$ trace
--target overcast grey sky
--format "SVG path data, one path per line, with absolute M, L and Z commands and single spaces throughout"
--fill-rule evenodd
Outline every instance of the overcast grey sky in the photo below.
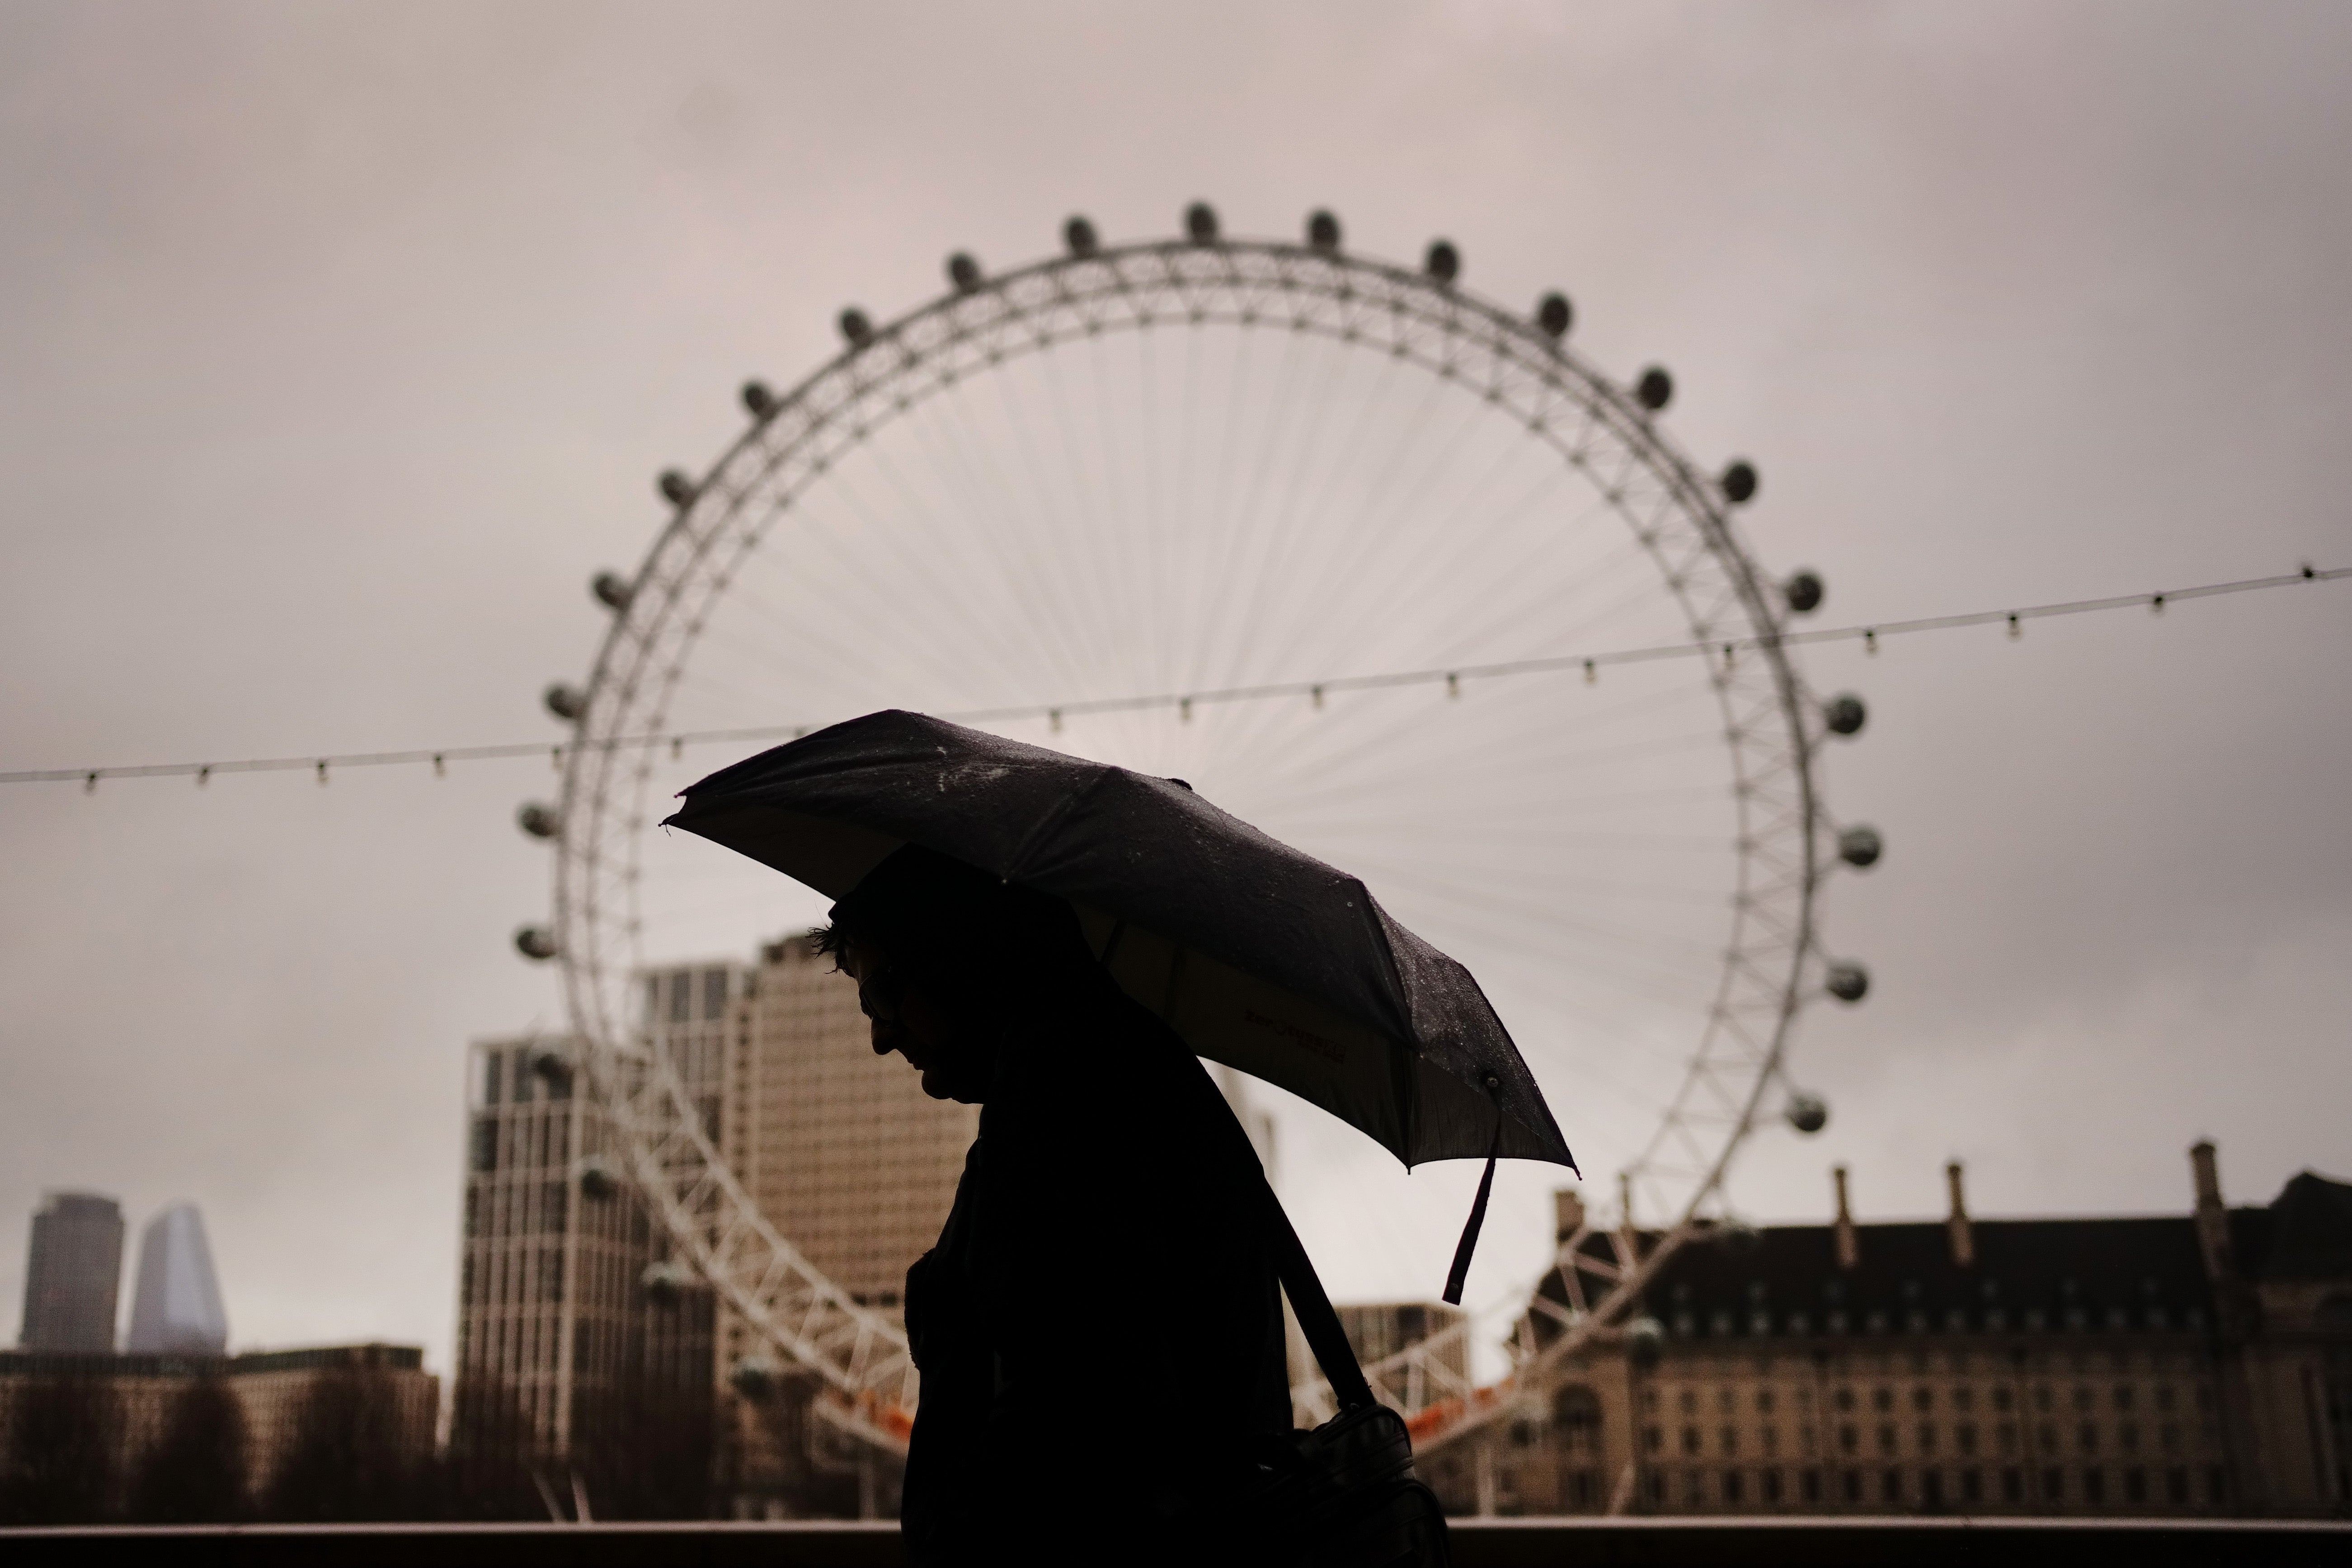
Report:
M 1676 437 L 1702 457 L 1754 456 L 1766 478 L 1748 531 L 1768 564 L 1823 571 L 1834 621 L 1887 619 L 2352 563 L 2342 486 L 2352 370 L 2352 10 L 2323 5 L 45 5 L 0 3 L 0 469 L 10 565 L 0 609 L 0 769 L 551 738 L 538 689 L 583 673 L 602 624 L 583 583 L 642 553 L 660 519 L 650 476 L 703 463 L 739 429 L 730 390 L 748 373 L 784 384 L 833 351 L 833 312 L 853 300 L 887 315 L 930 295 L 950 248 L 1007 263 L 1051 250 L 1063 216 L 1087 211 L 1111 237 L 1169 233 L 1186 200 L 1214 199 L 1233 231 L 1288 236 L 1311 205 L 1339 210 L 1354 247 L 1406 258 L 1447 234 L 1478 290 L 1512 303 L 1568 288 L 1582 349 L 1614 372 L 1672 365 Z M 1800 1073 L 1837 1108 L 1820 1139 L 1759 1138 L 1738 1193 L 1759 1218 L 1818 1219 L 1832 1160 L 1851 1161 L 1865 1218 L 1934 1212 L 1948 1154 L 1969 1160 L 1975 1208 L 1989 1215 L 2179 1209 L 2189 1142 L 2216 1136 L 2231 1196 L 2258 1202 L 2304 1166 L 2351 1175 L 2352 831 L 2347 823 L 2352 585 L 1930 639 L 1808 656 L 1816 684 L 1870 696 L 1871 731 L 1830 763 L 1838 807 L 1886 831 L 1885 865 L 1836 889 L 1832 929 L 1875 974 L 1871 1001 L 1808 1027 Z M 134 1226 L 174 1198 L 203 1206 L 239 1346 L 388 1337 L 446 1351 L 452 1327 L 464 1041 L 559 1018 L 551 977 L 514 959 L 508 933 L 546 908 L 546 853 L 513 831 L 513 804 L 553 787 L 542 763 L 368 773 L 7 788 L 0 805 L 0 1292 L 17 1301 L 26 1215 L 47 1186 L 120 1194 Z M 1536 1229 L 1546 1175 L 1516 1173 L 1500 1225 Z M 1322 1249 L 1346 1247 L 1330 1194 L 1310 1198 Z

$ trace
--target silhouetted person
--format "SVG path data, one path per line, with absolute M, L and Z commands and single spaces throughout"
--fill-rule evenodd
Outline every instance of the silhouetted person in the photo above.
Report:
M 1096 962 L 1066 902 L 1010 886 L 949 858 L 911 847 L 889 858 L 835 908 L 821 943 L 857 982 L 877 1053 L 900 1052 L 922 1075 L 927 1094 L 982 1106 L 980 1128 L 940 1239 L 908 1273 L 906 1323 L 923 1381 L 903 1489 L 902 1526 L 913 1563 L 1114 1561 L 1235 1561 L 1232 1521 L 1219 1516 L 1248 1476 L 1259 1439 L 1291 1426 L 1279 1290 L 1257 1156 L 1206 1072 L 1172 1031 L 1123 992 Z

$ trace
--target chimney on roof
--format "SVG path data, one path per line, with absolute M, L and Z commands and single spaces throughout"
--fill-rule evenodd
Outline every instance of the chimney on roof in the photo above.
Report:
M 1858 1239 L 1850 1209 L 1847 1166 L 1839 1163 L 1833 1169 L 1836 1201 L 1834 1234 L 1836 1261 L 1842 1269 L 1851 1270 L 1857 1267 L 1859 1258 Z
M 1555 1191 L 1556 1229 L 1556 1244 L 1564 1244 L 1586 1224 L 1586 1211 L 1580 1192 L 1574 1189 L 1563 1189 Z
M 2210 1140 L 2198 1142 L 2190 1150 L 2195 1189 L 2194 1224 L 2208 1279 L 2219 1282 L 2231 1277 L 2234 1271 L 2226 1212 L 2219 1184 L 2216 1146 Z
M 1946 1166 L 1950 1205 L 1947 1226 L 1954 1266 L 1964 1268 L 1972 1267 L 1975 1260 L 1971 1221 L 1966 1210 L 1963 1187 L 1963 1166 L 1958 1161 L 1951 1161 Z

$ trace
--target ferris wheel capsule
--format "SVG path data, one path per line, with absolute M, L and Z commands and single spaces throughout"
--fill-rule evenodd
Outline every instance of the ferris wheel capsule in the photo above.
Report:
M 1859 732 L 1866 723 L 1867 712 L 1865 705 L 1858 696 L 1847 692 L 1832 699 L 1822 709 L 1823 722 L 1829 731 L 1842 736 L 1852 736 Z
M 765 1398 L 772 1390 L 779 1378 L 779 1370 L 772 1361 L 764 1356 L 751 1355 L 740 1359 L 730 1371 L 729 1380 L 730 1384 L 740 1396 L 755 1402 Z
M 1536 319 L 1538 325 L 1549 336 L 1556 340 L 1565 336 L 1572 323 L 1573 311 L 1570 302 L 1564 294 L 1554 290 L 1544 295 L 1538 305 Z
M 1869 868 L 1879 859 L 1883 851 L 1883 842 L 1880 835 L 1875 829 L 1866 826 L 1854 826 L 1844 829 L 1838 835 L 1838 849 L 1841 859 L 1848 865 L 1859 868 Z
M 684 1266 L 673 1260 L 663 1260 L 647 1265 L 640 1276 L 640 1284 L 646 1296 L 656 1303 L 667 1305 L 676 1301 L 691 1282 L 691 1277 Z
M 592 581 L 591 593 L 595 599 L 612 610 L 624 611 L 627 609 L 633 596 L 633 590 L 628 581 L 616 573 L 606 571 L 598 574 Z
M 1825 597 L 1825 586 L 1822 578 L 1811 570 L 1800 570 L 1785 581 L 1781 589 L 1784 599 L 1791 612 L 1798 614 L 1809 614 L 1819 608 Z
M 683 507 L 690 503 L 695 497 L 695 487 L 690 478 L 680 469 L 671 468 L 663 471 L 657 478 L 657 489 L 662 497 L 677 506 Z
M 1448 240 L 1441 238 L 1433 241 L 1427 248 L 1424 262 L 1424 271 L 1441 283 L 1450 285 L 1457 279 L 1461 267 L 1460 255 L 1455 246 Z
M 974 292 L 984 279 L 979 262 L 968 253 L 959 251 L 950 255 L 946 261 L 946 272 L 951 285 L 961 294 Z
M 1067 219 L 1064 226 L 1065 246 L 1073 257 L 1084 258 L 1093 256 L 1099 247 L 1098 235 L 1090 220 L 1082 216 L 1074 216 Z
M 581 1161 L 577 1168 L 578 1183 L 584 1197 L 600 1202 L 609 1200 L 618 1192 L 621 1182 L 620 1173 L 610 1160 L 602 1155 L 590 1155 Z
M 517 823 L 523 832 L 532 837 L 544 840 L 555 837 L 561 830 L 561 816 L 556 807 L 541 803 L 530 801 L 518 809 Z
M 1759 485 L 1759 477 L 1755 468 L 1748 460 L 1742 459 L 1732 462 L 1724 469 L 1719 480 L 1719 486 L 1727 500 L 1735 504 L 1746 504 L 1755 497 Z
M 517 950 L 524 956 L 536 962 L 542 962 L 555 958 L 561 951 L 554 936 L 543 927 L 527 926 L 517 930 L 513 939 Z
M 1195 201 L 1185 209 L 1184 221 L 1187 236 L 1194 244 L 1206 245 L 1216 243 L 1220 236 L 1219 219 L 1214 210 L 1208 203 Z
M 1783 1110 L 1783 1117 L 1797 1132 L 1807 1135 L 1817 1133 L 1826 1126 L 1829 1117 L 1829 1109 L 1823 1099 L 1807 1092 L 1798 1091 L 1791 1093 Z
M 746 410 L 756 418 L 763 420 L 771 416 L 779 405 L 776 396 L 771 388 L 761 381 L 754 379 L 746 382 L 740 390 L 740 399 Z
M 1824 982 L 1824 988 L 1832 996 L 1847 1003 L 1859 1002 L 1867 993 L 1870 983 L 1867 970 L 1858 963 L 1842 962 L 1830 965 Z
M 869 346 L 874 340 L 875 334 L 870 320 L 863 311 L 854 306 L 842 310 L 837 319 L 837 325 L 842 336 L 854 349 L 862 350 Z
M 566 721 L 577 721 L 586 710 L 586 699 L 579 689 L 565 683 L 557 683 L 548 686 L 542 695 L 543 705 L 551 715 Z
M 1636 399 L 1643 408 L 1653 413 L 1664 410 L 1671 400 L 1674 389 L 1672 375 L 1663 367 L 1652 366 L 1643 372 L 1636 384 L 1634 391 Z
M 1318 209 L 1309 216 L 1307 226 L 1307 237 L 1309 246 L 1316 250 L 1328 253 L 1338 251 L 1341 243 L 1341 232 L 1339 221 L 1328 210 Z

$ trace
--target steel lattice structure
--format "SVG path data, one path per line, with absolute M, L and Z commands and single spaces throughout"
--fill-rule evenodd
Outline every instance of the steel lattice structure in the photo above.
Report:
M 1736 534 L 1727 488 L 1676 450 L 1654 421 L 1663 393 L 1615 384 L 1563 344 L 1558 321 L 1522 318 L 1455 286 L 1450 251 L 1418 271 L 1342 252 L 1331 228 L 1301 244 L 1223 238 L 1196 217 L 1191 238 L 1101 247 L 1076 223 L 1068 253 L 989 278 L 959 258 L 950 292 L 886 324 L 845 315 L 845 351 L 782 396 L 747 388 L 754 422 L 700 479 L 664 478 L 675 511 L 625 590 L 604 595 L 615 609 L 565 748 L 552 941 L 590 1086 L 621 1128 L 633 1181 L 659 1215 L 678 1250 L 779 1352 L 824 1378 L 829 1415 L 873 1443 L 901 1449 L 918 1390 L 901 1332 L 832 1284 L 757 1210 L 660 1051 L 646 1047 L 630 1016 L 627 989 L 640 955 L 639 848 L 656 805 L 648 785 L 673 700 L 707 623 L 750 552 L 795 499 L 845 454 L 926 400 L 1018 358 L 1098 334 L 1220 325 L 1307 333 L 1391 358 L 1470 390 L 1595 485 L 1654 566 L 1696 641 L 1717 646 L 1709 674 L 1734 779 L 1738 874 L 1720 983 L 1682 1085 L 1640 1159 L 1622 1173 L 1627 1214 L 1609 1231 L 1587 1224 L 1560 1247 L 1570 1307 L 1543 1349 L 1528 1348 L 1504 1388 L 1469 1387 L 1461 1348 L 1440 1337 L 1367 1369 L 1376 1390 L 1407 1414 L 1423 1447 L 1458 1438 L 1497 1417 L 1593 1337 L 1619 1333 L 1643 1283 L 1717 1205 L 1725 1175 L 1780 1078 L 1792 1021 L 1822 980 L 1814 908 L 1833 847 L 1811 766 L 1825 722 L 1783 646 L 1781 590 L 1765 581 Z M 1297 1391 L 1305 1407 L 1329 1408 L 1319 1381 Z M 1630 1222 L 1634 1205 L 1652 1218 L 1644 1246 Z

